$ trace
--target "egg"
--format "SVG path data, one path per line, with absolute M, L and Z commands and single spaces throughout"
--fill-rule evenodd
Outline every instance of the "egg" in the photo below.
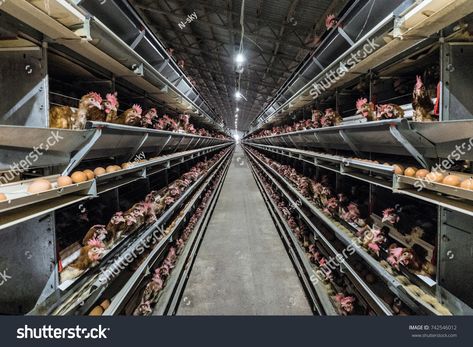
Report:
M 122 169 L 127 169 L 132 167 L 133 165 L 134 164 L 130 162 L 126 162 L 125 164 L 124 162 L 121 166 Z
M 444 177 L 444 175 L 438 172 L 437 172 L 433 171 L 435 172 L 431 172 L 424 178 L 430 182 L 440 183 L 443 181 Z
M 70 185 L 74 184 L 73 183 L 72 179 L 68 176 L 59 176 L 57 179 L 57 185 L 58 187 L 62 187 Z
M 105 311 L 110 305 L 110 301 L 107 299 L 105 299 L 100 305 Z
M 0 193 L 0 201 L 4 201 L 8 200 L 6 195 L 4 193 Z
M 102 167 L 97 167 L 94 171 L 95 176 L 100 176 L 106 173 L 106 170 Z
M 470 179 L 467 179 L 462 182 L 461 181 L 460 187 L 464 189 L 471 190 L 473 190 L 473 180 L 472 178 L 468 178 Z
M 405 176 L 414 177 L 417 171 L 417 168 L 413 167 L 408 167 L 404 172 L 404 174 Z
M 75 171 L 71 176 L 72 182 L 75 183 L 79 183 L 84 182 L 88 180 L 87 176 L 84 172 L 80 171 Z
M 44 179 L 36 179 L 38 180 L 34 180 L 29 186 L 27 190 L 28 193 L 30 193 L 34 194 L 46 191 L 51 189 L 52 188 L 51 184 L 48 180 Z
M 100 306 L 96 306 L 95 308 L 90 311 L 89 316 L 100 316 L 102 315 L 104 311 L 102 307 Z
M 91 180 L 95 178 L 95 175 L 93 171 L 89 169 L 87 169 L 83 171 L 86 175 L 88 180 Z
M 106 171 L 107 173 L 111 173 L 117 171 L 117 169 L 115 165 L 109 165 L 111 166 L 107 166 Z
M 394 170 L 394 173 L 397 175 L 402 175 L 404 172 L 404 168 L 403 166 L 398 164 L 394 164 L 393 166 Z
M 117 169 L 115 170 L 118 171 L 122 170 L 121 166 L 117 165 L 115 165 L 113 166 Z
M 419 170 L 415 173 L 415 177 L 418 178 L 424 179 L 429 173 L 429 171 L 425 169 L 421 169 Z
M 446 176 L 442 181 L 443 184 L 451 186 L 460 186 L 460 185 L 462 181 L 460 177 L 456 175 L 450 174 Z

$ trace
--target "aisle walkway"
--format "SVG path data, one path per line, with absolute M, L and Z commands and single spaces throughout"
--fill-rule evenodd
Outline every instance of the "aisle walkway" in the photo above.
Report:
M 218 202 L 199 251 L 178 311 L 178 315 L 293 315 L 312 314 L 298 278 L 251 173 L 241 148 L 237 147 Z

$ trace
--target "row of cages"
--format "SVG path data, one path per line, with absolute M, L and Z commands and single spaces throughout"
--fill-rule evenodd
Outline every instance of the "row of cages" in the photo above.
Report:
M 0 235 L 2 242 L 2 268 L 8 279 L 2 286 L 0 297 L 1 314 L 59 315 L 64 314 L 96 314 L 99 299 L 107 303 L 104 311 L 111 305 L 110 314 L 132 314 L 121 306 L 133 295 L 138 297 L 144 287 L 131 286 L 128 282 L 140 266 L 147 266 L 143 262 L 159 263 L 169 248 L 179 240 L 184 245 L 181 235 L 188 225 L 206 192 L 215 188 L 212 183 L 221 182 L 233 148 L 227 145 L 158 167 L 144 177 L 128 179 L 117 176 L 114 181 L 107 181 L 94 196 L 73 196 L 57 203 L 47 202 L 51 209 L 41 208 L 36 204 L 22 209 L 26 211 L 24 219 L 18 219 L 19 212 L 1 213 L 13 221 L 11 226 L 3 225 Z M 120 298 L 120 306 L 113 306 L 115 296 Z M 132 280 L 137 283 L 147 276 L 143 273 L 140 278 Z M 125 290 L 126 284 L 132 287 Z
M 75 6 L 53 1 L 45 9 L 39 3 L 11 2 L 0 9 L 0 89 L 5 97 L 0 104 L 0 235 L 1 245 L 0 270 L 4 275 L 0 290 L 0 313 L 9 315 L 34 314 L 95 314 L 101 310 L 109 314 L 134 314 L 133 299 L 141 297 L 147 277 L 131 278 L 144 261 L 154 267 L 163 262 L 170 250 L 184 251 L 183 235 L 189 238 L 190 231 L 185 232 L 194 215 L 199 214 L 216 189 L 215 183 L 221 183 L 233 141 L 222 130 L 221 125 L 200 112 L 186 98 L 203 101 L 193 92 L 179 96 L 178 87 L 188 82 L 173 60 L 166 60 L 163 47 L 162 60 L 166 70 L 159 72 L 137 57 L 129 42 L 124 42 L 112 34 L 99 19 L 80 15 L 83 11 L 94 10 L 95 3 L 87 2 L 88 9 L 74 10 Z M 123 257 L 136 253 L 137 246 L 151 235 L 155 235 L 159 245 L 145 245 L 147 250 L 116 273 L 114 266 L 123 265 Z M 40 15 L 41 21 L 30 24 L 19 19 L 27 12 L 23 6 L 29 7 Z M 52 28 L 63 30 L 65 37 L 76 37 L 77 41 L 55 40 Z M 91 32 L 86 33 L 69 24 L 76 20 L 89 23 Z M 110 47 L 88 39 L 92 35 L 108 35 Z M 95 282 L 104 270 L 111 270 L 110 281 Z M 166 71 L 180 78 L 177 86 L 166 80 Z M 119 62 L 114 60 L 120 50 L 127 59 Z M 147 39 L 142 44 L 157 44 Z M 114 2 L 109 2 L 108 7 L 119 6 Z M 57 27 L 60 20 L 70 21 Z M 115 26 L 121 24 L 111 21 L 108 25 Z M 125 23 L 134 25 L 134 19 Z M 63 15 L 53 16 L 58 11 Z
M 409 308 L 403 313 L 416 314 L 472 315 L 471 279 L 469 275 L 471 260 L 471 227 L 472 217 L 413 196 L 398 193 L 376 181 L 385 179 L 381 173 L 364 171 L 365 176 L 351 172 L 344 174 L 330 166 L 302 159 L 297 156 L 290 156 L 258 146 L 247 144 L 245 148 L 250 159 L 263 175 L 275 193 L 286 201 L 284 212 L 292 217 L 292 229 L 297 228 L 296 235 L 305 252 L 310 256 L 310 239 L 315 237 L 316 243 L 327 242 L 324 247 L 335 248 L 324 257 L 326 261 L 356 245 L 356 250 L 345 259 L 363 281 L 361 287 L 371 288 L 375 293 L 375 297 L 383 298 L 385 304 L 391 302 L 392 297 L 384 294 L 396 295 Z M 297 224 L 304 219 L 313 223 L 311 228 Z M 381 281 L 385 287 L 385 293 L 376 293 Z M 319 258 L 315 261 L 313 254 L 311 260 L 320 267 Z

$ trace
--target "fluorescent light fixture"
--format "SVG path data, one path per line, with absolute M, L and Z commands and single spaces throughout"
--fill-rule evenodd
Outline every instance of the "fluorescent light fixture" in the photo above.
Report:
M 242 64 L 245 60 L 245 58 L 243 54 L 242 53 L 238 53 L 235 58 L 235 60 L 238 64 Z

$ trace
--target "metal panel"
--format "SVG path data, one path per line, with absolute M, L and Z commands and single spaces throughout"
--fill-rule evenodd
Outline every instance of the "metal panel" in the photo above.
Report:
M 0 92 L 2 96 L 2 101 L 0 104 L 0 125 L 23 125 L 41 127 L 47 127 L 49 123 L 48 85 L 47 68 L 45 50 L 38 46 L 36 50 L 18 48 L 18 50 L 12 51 L 0 51 Z
M 83 146 L 90 138 L 93 134 L 95 130 L 70 130 L 58 129 L 36 128 L 20 126 L 4 126 L 0 125 L 0 169 L 10 170 L 10 165 L 17 163 L 21 165 L 21 161 L 29 161 L 26 166 L 31 168 L 35 167 L 54 166 L 66 164 L 70 161 L 72 152 Z
M 2 244 L 2 251 L 0 255 L 0 272 L 8 277 L 0 278 L 0 314 L 24 314 L 31 310 L 44 289 L 50 292 L 55 291 L 54 287 L 45 288 L 50 275 L 54 268 L 55 258 L 54 219 L 53 214 L 49 214 L 33 219 L 0 232 L 0 244 Z
M 456 296 L 470 306 L 473 306 L 473 272 L 468 270 L 473 262 L 473 217 L 441 208 L 441 220 L 439 244 L 439 272 L 438 276 L 440 285 Z
M 471 90 L 470 86 L 473 78 L 473 67 L 471 63 L 473 59 L 473 45 L 466 43 L 460 43 L 456 44 L 443 44 L 441 52 L 442 56 L 442 71 L 443 101 L 442 105 L 443 109 L 442 120 L 448 120 L 473 119 L 473 98 L 471 98 Z

